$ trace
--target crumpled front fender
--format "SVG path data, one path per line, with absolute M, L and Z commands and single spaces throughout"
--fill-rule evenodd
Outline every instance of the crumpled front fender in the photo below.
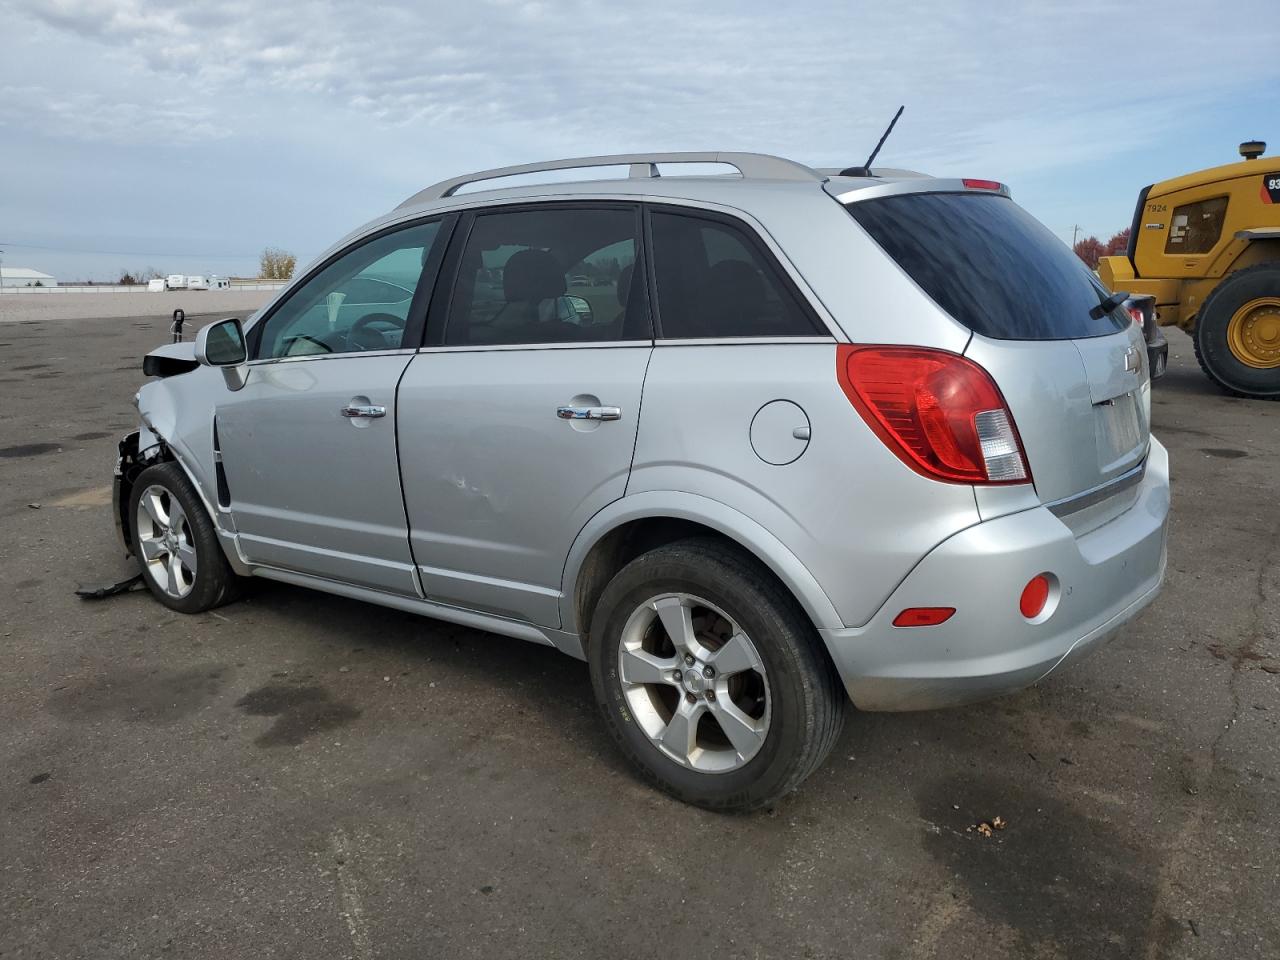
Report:
M 132 519 L 129 515 L 128 507 L 133 486 L 138 474 L 151 465 L 172 458 L 164 442 L 145 426 L 141 426 L 138 430 L 125 436 L 118 444 L 118 454 L 113 477 L 113 516 L 117 534 L 128 556 L 133 554 L 132 535 Z

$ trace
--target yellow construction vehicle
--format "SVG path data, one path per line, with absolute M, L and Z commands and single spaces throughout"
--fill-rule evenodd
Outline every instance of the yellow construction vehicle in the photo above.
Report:
M 1227 392 L 1246 397 L 1280 400 L 1280 160 L 1261 160 L 1266 144 L 1251 140 L 1239 146 L 1242 161 L 1195 172 L 1146 187 L 1139 193 L 1126 255 L 1105 257 L 1099 261 L 1099 277 L 1112 291 L 1154 295 L 1159 324 L 1179 326 L 1193 337 L 1196 355 L 1204 372 Z

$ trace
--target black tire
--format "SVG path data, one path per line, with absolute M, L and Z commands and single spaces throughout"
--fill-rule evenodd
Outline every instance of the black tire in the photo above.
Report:
M 712 538 L 692 538 L 660 547 L 628 563 L 605 588 L 592 618 L 589 658 L 594 691 L 612 736 L 645 780 L 684 802 L 719 811 L 746 811 L 770 806 L 801 784 L 825 759 L 842 729 L 848 698 L 816 632 L 800 605 L 759 562 L 734 546 Z M 658 748 L 638 722 L 626 698 L 619 673 L 619 652 L 625 625 L 632 614 L 653 598 L 667 593 L 692 595 L 716 606 L 738 624 L 754 644 L 766 673 L 772 718 L 758 751 L 739 768 L 717 773 L 699 772 L 674 760 Z
M 202 612 L 230 602 L 240 594 L 240 580 L 231 569 L 217 537 L 213 524 L 186 474 L 177 463 L 167 462 L 149 467 L 138 475 L 131 489 L 128 506 L 133 550 L 141 568 L 144 581 L 156 599 L 171 609 L 187 614 Z M 189 592 L 179 597 L 169 593 L 144 558 L 142 536 L 152 535 L 159 527 L 144 532 L 138 520 L 140 502 L 144 492 L 156 487 L 178 503 L 185 517 L 180 538 L 194 548 L 196 568 L 192 576 Z
M 1280 367 L 1265 369 L 1252 367 L 1239 360 L 1233 353 L 1228 343 L 1228 327 L 1231 319 L 1240 308 L 1250 301 L 1264 297 L 1280 297 L 1280 263 L 1268 262 L 1243 269 L 1229 275 L 1213 291 L 1205 301 L 1199 313 L 1193 338 L 1196 357 L 1206 375 L 1227 393 L 1241 397 L 1272 400 L 1280 399 Z

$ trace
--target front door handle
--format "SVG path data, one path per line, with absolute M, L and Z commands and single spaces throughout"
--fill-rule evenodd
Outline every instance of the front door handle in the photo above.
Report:
M 611 406 L 561 406 L 556 409 L 559 419 L 572 420 L 614 421 L 622 419 L 622 412 L 619 407 Z
M 386 417 L 386 407 L 381 405 L 352 403 L 341 408 L 340 412 L 343 417 L 351 419 L 373 419 Z

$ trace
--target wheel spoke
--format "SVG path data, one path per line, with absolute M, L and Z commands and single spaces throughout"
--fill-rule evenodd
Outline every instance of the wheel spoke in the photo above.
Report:
M 682 699 L 679 706 L 659 738 L 665 749 L 675 757 L 684 762 L 688 762 L 696 746 L 696 739 L 698 720 L 706 708 L 705 703 L 701 702 L 689 704 Z
M 170 579 L 169 586 L 169 591 L 175 594 L 180 592 L 182 587 L 183 581 L 181 573 L 181 562 L 177 554 L 170 554 L 167 566 L 168 575 Z
M 194 576 L 196 571 L 197 557 L 195 548 L 190 544 L 184 541 L 180 541 L 177 550 L 177 555 L 188 572 Z
M 676 661 L 672 659 L 663 659 L 641 649 L 623 651 L 620 659 L 622 682 L 630 684 L 673 684 L 672 671 L 676 669 Z
M 751 756 L 760 746 L 765 734 L 761 725 L 744 713 L 725 696 L 710 704 L 712 714 L 740 757 Z
M 144 537 L 139 537 L 139 544 L 142 554 L 144 560 L 148 562 L 154 562 L 167 552 L 159 539 Z
M 181 532 L 186 525 L 186 517 L 185 512 L 176 497 L 170 495 L 169 502 L 169 525 L 175 533 Z
M 760 671 L 761 665 L 757 653 L 744 634 L 738 631 L 726 641 L 710 658 L 710 662 L 719 676 L 728 676 L 750 670 Z
M 141 503 L 149 518 L 162 533 L 169 527 L 169 518 L 160 502 L 159 495 L 150 490 L 141 499 Z
M 679 653 L 693 652 L 697 646 L 691 616 L 691 608 L 683 599 L 676 597 L 668 597 L 655 602 L 654 607 L 669 638 Z

